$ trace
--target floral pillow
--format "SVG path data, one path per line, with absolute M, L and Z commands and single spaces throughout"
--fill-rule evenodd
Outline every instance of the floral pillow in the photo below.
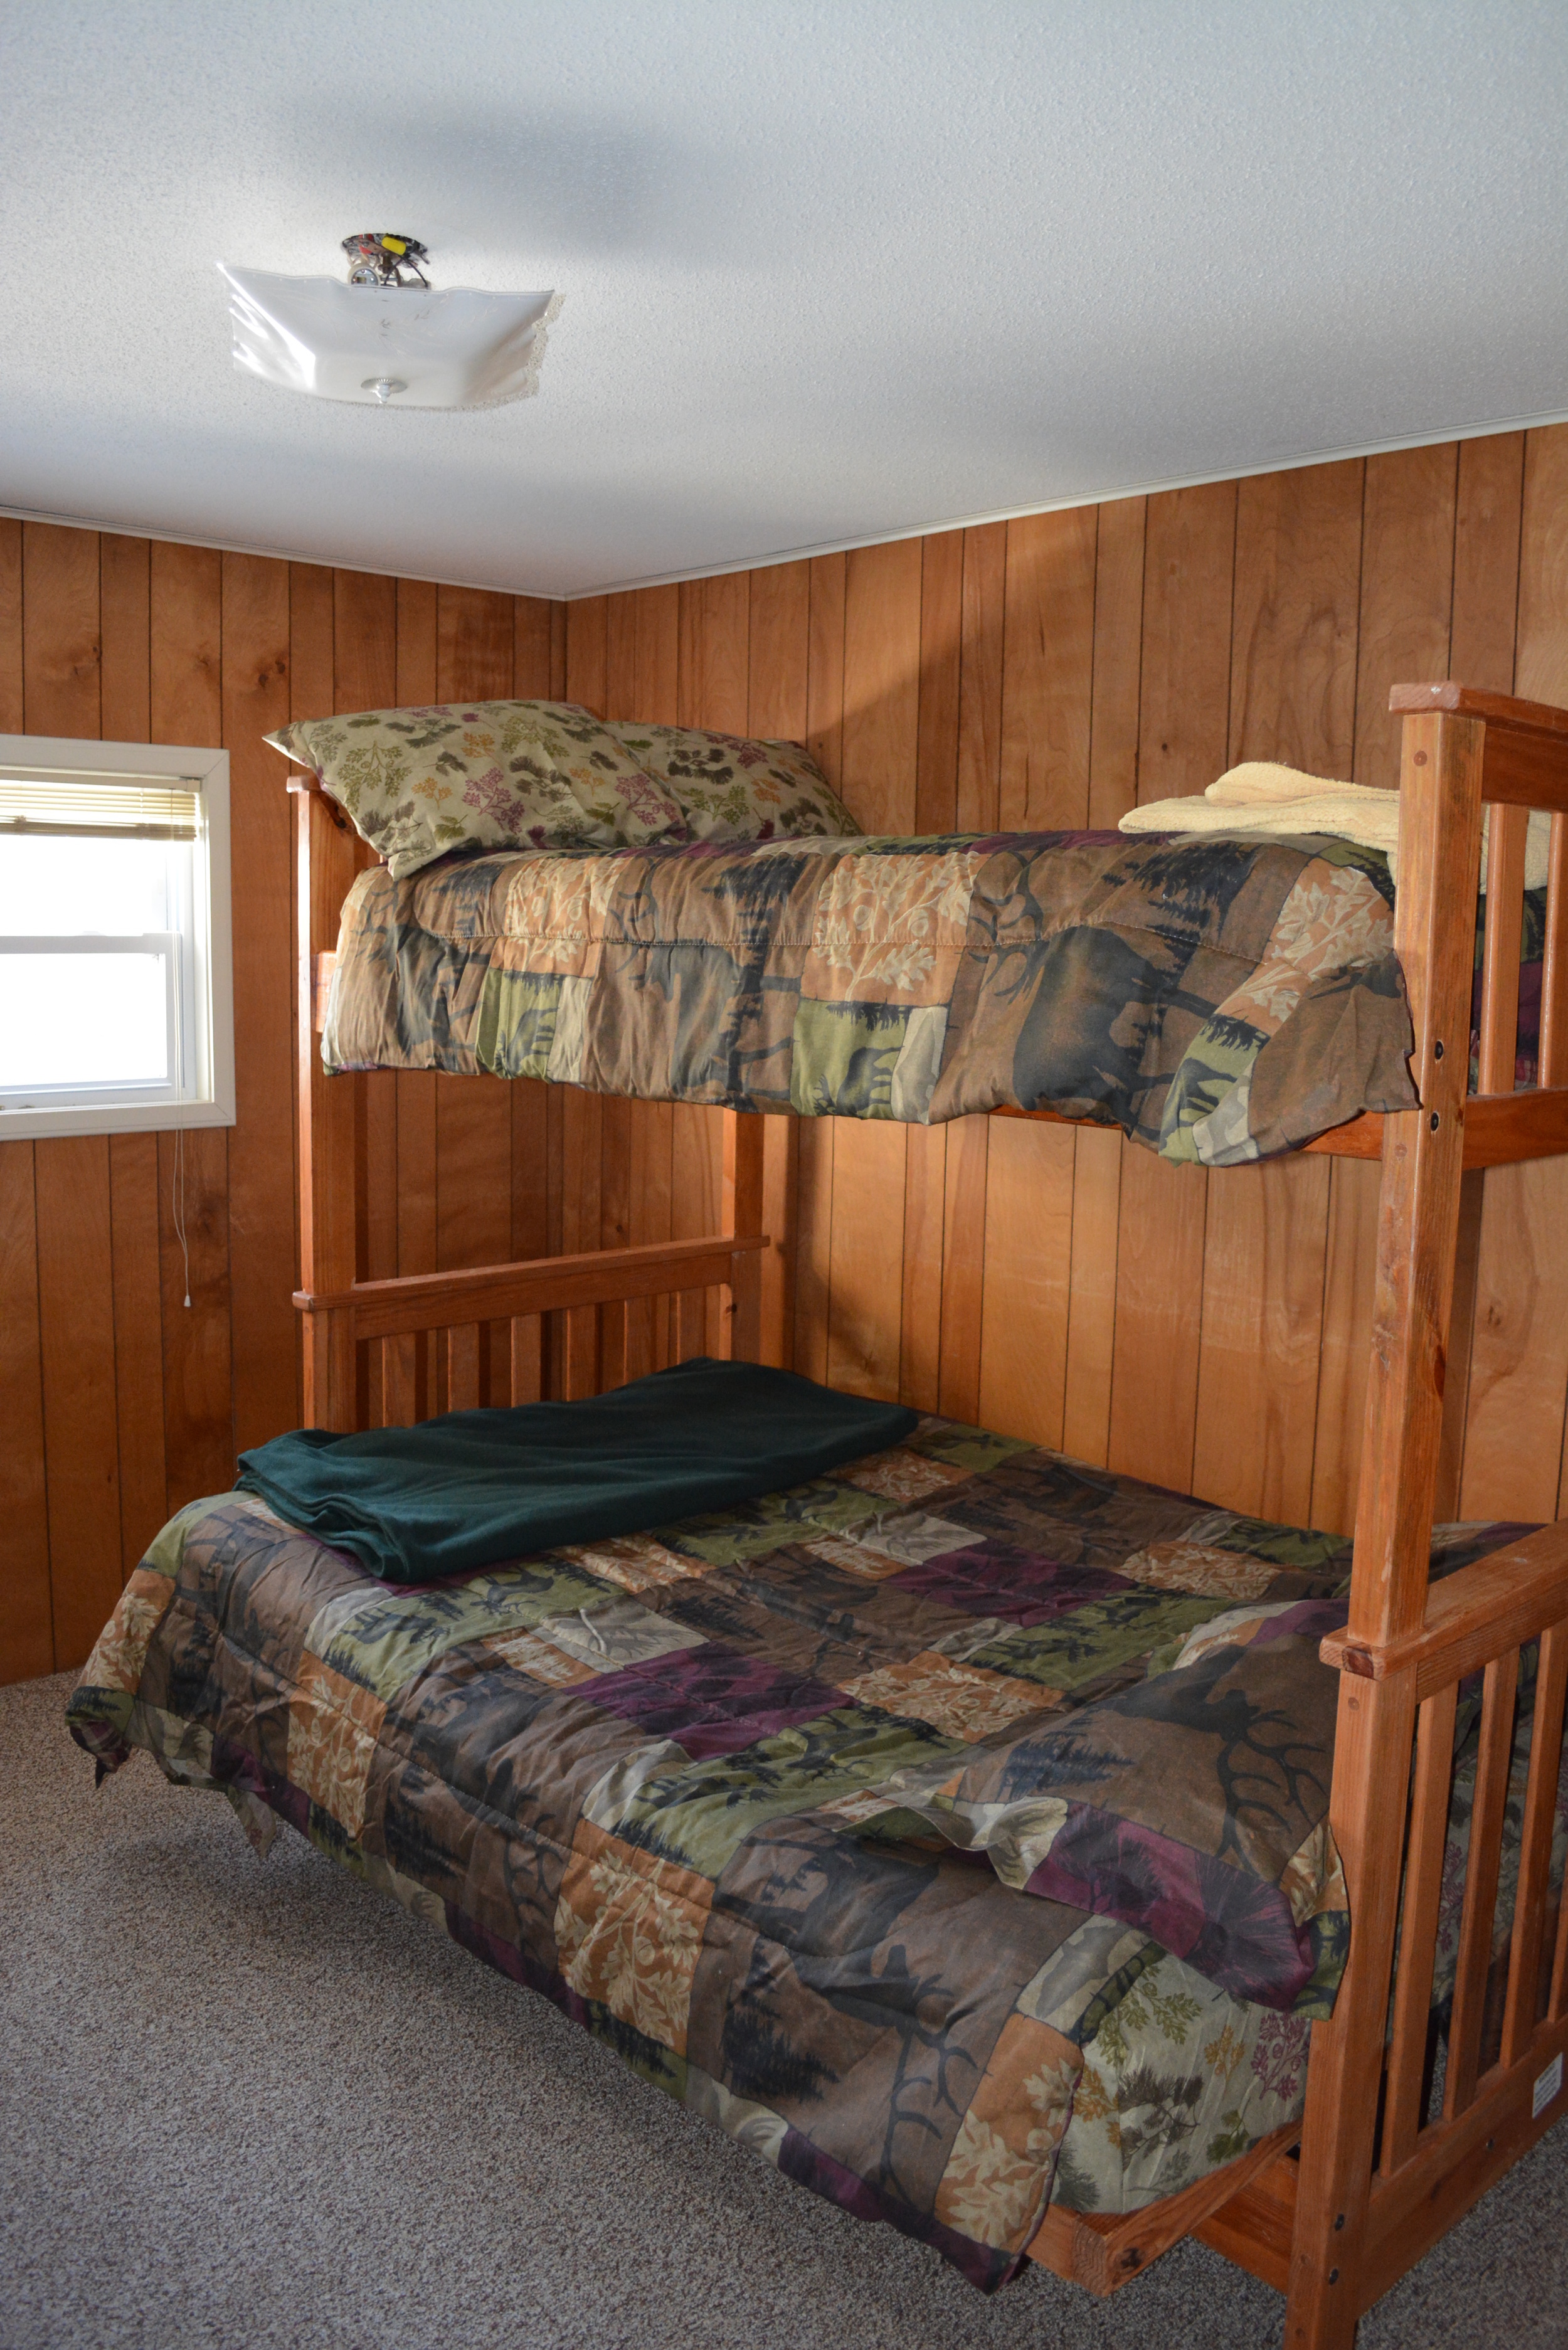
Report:
M 678 800 L 589 712 L 575 704 L 499 700 L 387 710 L 291 723 L 264 739 L 317 776 L 400 879 L 454 848 L 618 847 L 690 838 Z
M 820 769 L 800 743 L 751 739 L 675 726 L 618 723 L 607 727 L 628 754 L 677 801 L 694 838 L 719 841 L 764 840 L 781 837 L 857 837 L 863 830 L 836 795 Z

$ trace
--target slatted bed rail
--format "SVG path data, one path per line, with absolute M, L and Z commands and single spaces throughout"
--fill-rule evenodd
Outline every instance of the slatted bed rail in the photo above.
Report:
M 1366 2307 L 1562 2114 L 1563 2054 L 1568 2044 L 1568 1909 L 1550 1880 L 1568 1678 L 1568 1524 L 1513 1544 L 1435 1588 L 1421 1633 L 1381 1650 L 1342 1641 L 1334 1659 L 1348 1673 L 1381 1677 L 1396 1711 L 1412 1710 L 1417 1725 L 1403 1897 L 1404 1929 L 1395 1966 L 1384 2107 L 1365 2224 L 1361 2303 Z M 1441 2075 L 1433 2088 L 1429 2017 L 1460 1685 L 1482 1675 L 1480 1739 L 1454 1990 Z M 1506 1948 L 1494 1967 L 1504 1817 L 1527 1667 L 1533 1668 L 1527 1778 L 1511 1923 Z
M 405 1426 L 442 1410 L 535 1399 L 546 1391 L 569 1400 L 595 1395 L 668 1362 L 680 1361 L 705 1351 L 711 1296 L 717 1293 L 723 1352 L 733 1352 L 734 1326 L 754 1298 L 759 1253 L 769 1245 L 766 1235 L 751 1232 L 351 1284 L 340 1292 L 295 1294 L 304 1319 L 307 1421 L 327 1427 Z
M 1355 1908 L 1354 1974 L 1340 1995 L 1362 2070 L 1358 2107 L 1366 2129 L 1366 2160 L 1343 2162 L 1318 2294 L 1329 2303 L 1321 2331 L 1286 2336 L 1312 2345 L 1352 2340 L 1355 2322 L 1563 2115 L 1563 2059 L 1568 2048 L 1568 1908 L 1551 1875 L 1568 1690 L 1568 1523 L 1506 1547 L 1434 1586 L 1422 1627 L 1400 1640 L 1368 1645 L 1347 1632 L 1325 1641 L 1323 1655 L 1355 1686 L 1386 1763 L 1377 1801 L 1395 1824 L 1391 1855 L 1363 1885 Z M 1290 2291 L 1304 2168 L 1289 2149 L 1275 2149 L 1192 2232 L 1281 2291 Z M 1479 1676 L 1481 1703 L 1454 1981 L 1445 2030 L 1432 2006 L 1443 1906 L 1458 1888 L 1445 1884 L 1461 1703 L 1469 1710 Z M 1500 1910 L 1500 1873 L 1511 1773 L 1526 1771 L 1512 1911 Z M 1528 1745 L 1528 1766 L 1516 1765 L 1516 1736 Z

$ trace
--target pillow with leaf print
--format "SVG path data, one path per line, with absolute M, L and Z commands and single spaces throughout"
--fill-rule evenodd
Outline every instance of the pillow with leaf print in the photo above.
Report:
M 692 837 L 702 840 L 742 841 L 810 836 L 857 837 L 863 831 L 803 745 L 792 742 L 746 739 L 727 734 L 675 726 L 616 723 L 607 726 L 626 752 L 678 802 Z
M 690 838 L 679 803 L 592 714 L 576 705 L 544 702 L 498 701 L 428 705 L 296 722 L 264 738 L 296 764 L 311 770 L 400 879 L 452 849 L 512 847 L 614 847 Z

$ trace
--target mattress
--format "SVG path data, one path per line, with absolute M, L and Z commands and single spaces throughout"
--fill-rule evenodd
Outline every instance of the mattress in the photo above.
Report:
M 1336 1679 L 1316 1659 L 1323 1630 L 1344 1620 L 1348 1543 L 1261 1522 L 931 1417 L 898 1446 L 732 1510 L 414 1587 L 388 1585 L 241 1492 L 195 1503 L 169 1524 L 131 1578 L 68 1706 L 71 1731 L 104 1771 L 146 1750 L 173 1780 L 222 1790 L 262 1847 L 282 1822 L 507 1975 L 550 1998 L 642 2074 L 823 2197 L 924 2240 L 987 2289 L 1019 2268 L 1053 2192 L 1083 2210 L 1130 2210 L 1229 2158 L 1298 2109 L 1309 2021 L 1330 2010 L 1349 1929 L 1326 1814 Z M 1443 1529 L 1433 1562 L 1443 1572 L 1501 1544 L 1514 1528 Z
M 1283 1151 L 1362 1113 L 1412 1107 L 1410 1020 L 1393 946 L 1392 890 L 1384 856 L 1343 841 L 1139 837 L 1111 832 L 784 842 L 452 857 L 397 883 L 384 868 L 358 877 L 346 905 L 322 1046 L 328 1068 L 430 1068 L 566 1080 L 605 1094 L 928 1123 L 1011 1106 L 1111 1123 L 1168 1159 L 1226 1166 Z

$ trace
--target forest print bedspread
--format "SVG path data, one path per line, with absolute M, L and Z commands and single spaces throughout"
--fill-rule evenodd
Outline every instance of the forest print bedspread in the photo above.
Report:
M 444 860 L 397 883 L 384 868 L 360 876 L 348 901 L 322 1050 L 328 1067 L 429 1068 L 562 1079 L 607 1094 L 932 1123 L 999 1107 L 1042 1107 L 1112 1123 L 1169 1159 L 1230 1166 L 1283 1150 L 1366 1111 L 1413 1107 L 1410 1021 L 1392 941 L 1392 892 L 1385 857 L 1342 841 L 1137 837 L 1114 832 L 833 840 L 493 855 Z
M 222 1789 L 263 1844 L 280 1818 L 495 1967 L 549 1997 L 642 2074 L 820 2194 L 929 2242 L 985 2287 L 1013 2272 L 1040 2222 L 1061 2158 L 1077 2202 L 1111 2209 L 1160 2190 L 1148 2082 L 1162 2079 L 1180 2178 L 1223 2160 L 1293 2109 L 1310 2018 L 1330 2005 L 1347 1943 L 1343 1886 L 1325 1819 L 1337 1679 L 1317 1659 L 1323 1630 L 1344 1620 L 1348 1543 L 1252 1521 L 948 1421 L 928 1418 L 901 1446 L 720 1515 L 506 1564 L 435 1586 L 389 1586 L 240 1493 L 192 1504 L 158 1538 L 124 1593 L 68 1707 L 74 1736 L 107 1769 L 146 1748 L 173 1779 Z M 1500 1528 L 1444 1537 L 1446 1566 L 1497 1545 Z M 1069 2135 L 1081 2081 L 1089 2090 L 1075 2147 Z

